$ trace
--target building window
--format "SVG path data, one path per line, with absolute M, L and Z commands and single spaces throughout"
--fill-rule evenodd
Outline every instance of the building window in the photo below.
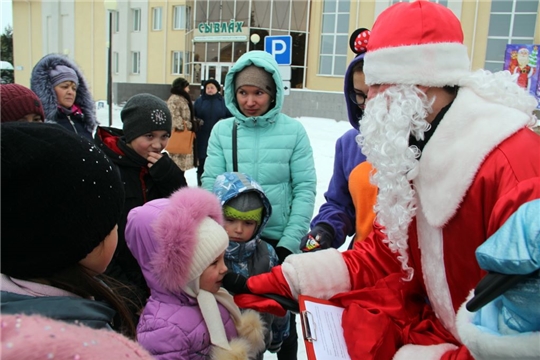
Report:
M 160 7 L 156 7 L 152 9 L 153 19 L 153 25 L 152 29 L 155 31 L 159 31 L 162 30 L 162 8 Z
M 319 66 L 319 75 L 344 76 L 347 65 L 347 57 L 349 30 L 348 28 L 349 22 L 350 0 L 324 0 L 323 6 L 322 21 L 321 44 Z
M 431 2 L 438 3 L 446 7 L 447 7 L 448 3 L 448 0 L 430 0 Z M 392 0 L 392 4 L 393 4 L 401 2 L 411 2 L 413 1 L 403 0 Z
M 132 15 L 133 27 L 133 31 L 137 32 L 141 30 L 141 10 L 139 9 L 132 9 Z
M 132 52 L 132 74 L 140 74 L 140 52 Z
M 180 51 L 173 51 L 172 56 L 172 74 L 182 74 L 183 72 L 183 63 L 184 65 L 183 58 L 183 53 Z
M 173 9 L 173 30 L 184 30 L 186 26 L 186 11 L 185 6 L 174 6 Z
M 114 52 L 113 55 L 113 72 L 116 74 L 120 73 L 119 72 L 119 54 L 118 52 Z
M 539 0 L 508 0 L 506 1 L 492 1 L 485 63 L 485 69 L 492 71 L 499 71 L 503 70 L 505 53 L 507 44 L 533 44 L 534 39 L 535 27 L 537 23 Z
M 117 33 L 120 31 L 120 13 L 117 11 L 115 11 L 114 14 L 114 32 Z

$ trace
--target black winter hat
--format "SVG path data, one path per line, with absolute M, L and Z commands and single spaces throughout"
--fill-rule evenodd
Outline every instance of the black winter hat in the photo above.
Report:
M 171 134 L 172 128 L 172 120 L 170 111 L 165 101 L 151 94 L 138 94 L 129 99 L 121 112 L 121 119 L 123 123 L 123 129 L 126 142 L 129 143 L 136 138 L 153 131 L 164 130 Z
M 118 171 L 104 153 L 89 141 L 55 124 L 10 122 L 1 124 L 1 222 L 2 226 L 1 253 L 1 272 L 10 276 L 22 278 L 44 277 L 77 263 L 83 259 L 101 243 L 117 224 L 123 208 L 124 190 Z
M 175 88 L 183 90 L 188 86 L 190 85 L 188 81 L 184 78 L 178 77 L 180 78 L 175 79 L 172 84 L 172 88 Z
M 204 84 L 205 90 L 206 92 L 206 87 L 208 84 L 212 84 L 216 87 L 218 92 L 221 91 L 221 87 L 218 81 L 212 78 L 213 79 L 210 79 L 206 80 Z

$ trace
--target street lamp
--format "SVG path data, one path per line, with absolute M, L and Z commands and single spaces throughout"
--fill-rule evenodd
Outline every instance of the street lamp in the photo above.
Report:
M 117 0 L 104 0 L 104 6 L 109 16 L 109 22 L 108 31 L 109 31 L 107 44 L 108 48 L 108 59 L 107 82 L 107 98 L 109 118 L 109 126 L 112 127 L 113 117 L 113 111 L 112 88 L 113 81 L 112 74 L 112 45 L 113 23 L 113 14 L 117 8 Z
M 260 40 L 260 36 L 256 33 L 253 33 L 250 37 L 251 42 L 254 44 L 254 50 L 256 49 L 256 45 L 258 44 Z

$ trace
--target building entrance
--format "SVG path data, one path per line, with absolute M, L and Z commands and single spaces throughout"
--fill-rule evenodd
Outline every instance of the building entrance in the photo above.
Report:
M 212 78 L 216 80 L 222 85 L 224 84 L 225 78 L 229 70 L 233 64 L 231 63 L 202 63 L 202 81 Z

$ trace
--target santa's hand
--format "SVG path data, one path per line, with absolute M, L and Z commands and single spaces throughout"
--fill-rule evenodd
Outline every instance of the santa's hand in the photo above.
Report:
M 239 308 L 246 309 L 252 309 L 262 313 L 269 313 L 278 316 L 285 316 L 287 312 L 278 302 L 272 299 L 262 296 L 251 294 L 239 294 L 234 296 L 234 300 L 236 304 Z
M 254 298 L 246 297 L 247 300 L 243 300 L 242 306 L 237 303 L 240 307 L 249 307 L 256 310 L 264 312 L 269 312 L 281 316 L 286 315 L 281 311 L 288 310 L 298 313 L 298 303 L 293 299 L 287 282 L 281 272 L 281 265 L 273 268 L 271 272 L 250 277 L 249 279 L 241 275 L 233 273 L 227 273 L 223 280 L 223 287 L 232 293 L 237 295 L 244 294 L 250 294 L 259 295 Z M 269 310 L 263 311 L 258 308 L 268 308 Z M 245 299 L 241 296 L 240 299 Z

